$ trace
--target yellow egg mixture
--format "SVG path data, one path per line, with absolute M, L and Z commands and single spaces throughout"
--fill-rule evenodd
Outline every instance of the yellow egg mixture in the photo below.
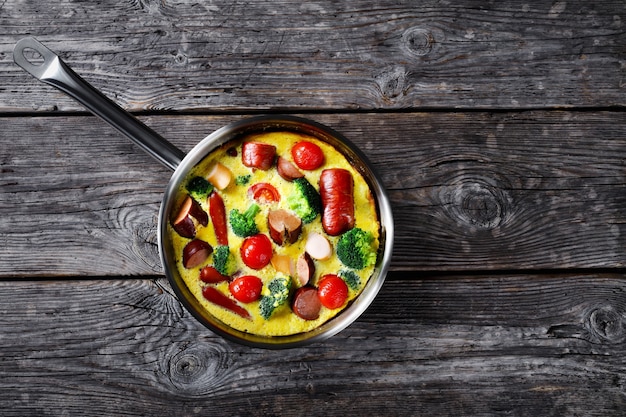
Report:
M 292 161 L 291 148 L 296 142 L 304 140 L 315 143 L 324 151 L 325 163 L 319 168 L 312 171 L 300 170 L 311 184 L 319 191 L 319 177 L 324 168 L 344 168 L 352 173 L 354 184 L 355 226 L 373 234 L 378 246 L 379 230 L 375 204 L 370 190 L 365 180 L 333 146 L 310 136 L 283 131 L 254 134 L 224 145 L 209 155 L 189 174 L 189 178 L 196 176 L 206 176 L 211 166 L 217 161 L 229 168 L 233 175 L 233 181 L 223 190 L 218 190 L 224 202 L 227 215 L 233 207 L 245 212 L 255 201 L 248 194 L 248 188 L 254 184 L 264 182 L 272 184 L 280 193 L 280 201 L 271 203 L 257 203 L 261 209 L 255 218 L 259 231 L 269 237 L 267 218 L 268 211 L 279 208 L 289 209 L 287 199 L 294 185 L 279 176 L 275 166 L 266 171 L 244 167 L 241 157 L 241 142 L 246 141 L 264 142 L 276 146 L 277 155 Z M 244 332 L 267 336 L 291 335 L 312 330 L 336 315 L 350 303 L 361 291 L 374 270 L 374 265 L 355 272 L 361 280 L 358 290 L 349 289 L 348 301 L 340 308 L 332 310 L 322 307 L 319 318 L 315 320 L 304 320 L 292 312 L 288 302 L 279 308 L 267 319 L 259 315 L 259 301 L 245 304 L 237 302 L 251 314 L 252 320 L 246 319 L 205 299 L 202 294 L 202 288 L 207 285 L 213 285 L 224 294 L 234 299 L 230 294 L 227 281 L 217 284 L 206 284 L 199 280 L 201 267 L 212 264 L 212 256 L 200 267 L 186 269 L 182 264 L 182 250 L 189 240 L 178 235 L 170 225 L 169 232 L 177 258 L 177 268 L 191 292 L 212 315 L 231 327 Z M 272 242 L 274 254 L 288 255 L 295 263 L 304 250 L 307 234 L 313 231 L 322 234 L 331 242 L 334 250 L 338 237 L 325 235 L 321 222 L 321 214 L 310 224 L 303 223 L 301 235 L 295 243 L 280 246 Z M 235 235 L 229 228 L 229 246 L 239 265 L 237 275 L 256 275 L 264 282 L 263 294 L 268 294 L 266 284 L 274 278 L 285 275 L 275 270 L 271 263 L 259 270 L 250 269 L 241 260 L 239 249 L 244 239 Z M 329 260 L 315 260 L 315 274 L 309 284 L 316 285 L 321 276 L 328 274 L 337 274 L 345 268 L 334 254 Z M 207 226 L 198 228 L 196 238 L 206 241 L 215 248 L 217 244 L 211 221 Z M 250 175 L 250 180 L 244 185 L 237 185 L 235 178 Z M 184 182 L 176 201 L 181 201 L 186 195 Z M 297 278 L 292 278 L 292 291 L 299 286 Z M 208 213 L 209 207 L 207 201 L 201 201 L 202 208 Z M 237 151 L 234 157 L 233 147 Z

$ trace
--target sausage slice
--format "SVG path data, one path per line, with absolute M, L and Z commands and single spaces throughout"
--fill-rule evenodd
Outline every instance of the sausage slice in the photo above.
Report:
M 292 309 L 294 313 L 304 320 L 314 320 L 318 318 L 321 308 L 321 302 L 319 298 L 317 288 L 308 285 L 300 288 L 295 292 L 292 304 Z
M 305 285 L 313 278 L 315 271 L 315 265 L 313 260 L 310 255 L 305 251 L 298 259 L 296 265 L 296 269 L 298 280 L 301 285 Z
M 302 220 L 298 217 L 286 210 L 282 209 L 277 209 L 269 212 L 267 220 L 270 236 L 275 243 L 279 245 L 290 244 L 295 243 L 299 237 L 302 230 Z

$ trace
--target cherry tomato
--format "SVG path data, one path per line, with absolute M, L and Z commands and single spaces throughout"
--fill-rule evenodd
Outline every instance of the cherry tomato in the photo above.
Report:
M 251 186 L 248 190 L 248 194 L 255 200 L 259 202 L 264 203 L 278 202 L 280 199 L 280 195 L 278 191 L 275 187 L 268 183 L 258 183 Z
M 256 234 L 245 239 L 241 246 L 240 251 L 243 262 L 249 267 L 255 269 L 261 269 L 269 263 L 272 257 L 272 245 L 270 240 L 265 234 Z
M 258 300 L 260 297 L 263 284 L 259 277 L 251 275 L 244 275 L 246 276 L 241 276 L 232 281 L 229 285 L 229 289 L 234 298 L 243 303 L 249 303 Z
M 318 295 L 323 306 L 330 309 L 335 309 L 343 306 L 347 299 L 348 295 L 348 288 L 346 283 L 339 276 L 332 274 L 323 276 L 318 285 Z
M 324 162 L 324 154 L 321 148 L 314 143 L 306 141 L 302 141 L 296 143 L 291 150 L 292 157 L 295 163 L 299 168 L 307 170 L 313 170 L 319 168 Z

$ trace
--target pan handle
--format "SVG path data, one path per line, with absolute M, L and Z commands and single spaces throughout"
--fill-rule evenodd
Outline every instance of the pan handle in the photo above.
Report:
M 120 107 L 80 77 L 60 59 L 57 55 L 34 38 L 28 37 L 18 41 L 14 48 L 13 55 L 15 63 L 39 80 L 60 90 L 72 97 L 93 113 L 124 134 L 144 150 L 168 168 L 175 170 L 185 156 L 185 153 L 166 140 L 132 115 Z

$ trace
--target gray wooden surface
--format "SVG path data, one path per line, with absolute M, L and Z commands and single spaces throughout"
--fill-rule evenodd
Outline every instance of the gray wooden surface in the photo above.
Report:
M 413 1 L 294 2 L 244 1 L 5 1 L 0 4 L 0 416 L 204 415 L 283 416 L 321 415 L 622 416 L 626 407 L 626 116 L 626 7 L 622 1 L 457 2 Z M 156 223 L 162 194 L 172 173 L 63 94 L 33 79 L 12 62 L 12 45 L 25 35 L 36 36 L 97 87 L 186 152 L 214 129 L 257 113 L 289 113 L 309 117 L 344 133 L 368 155 L 388 190 L 395 218 L 396 240 L 390 275 L 374 303 L 354 324 L 326 342 L 287 351 L 252 349 L 225 341 L 199 325 L 179 303 L 162 274 L 156 243 Z

